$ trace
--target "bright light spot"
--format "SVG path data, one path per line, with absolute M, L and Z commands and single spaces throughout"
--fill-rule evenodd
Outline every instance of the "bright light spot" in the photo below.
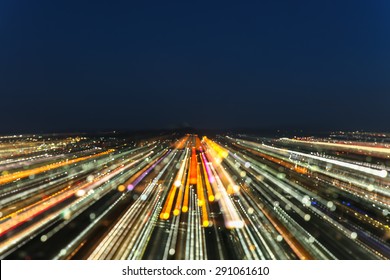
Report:
M 276 238 L 277 241 L 280 242 L 284 239 L 283 238 L 281 235 L 278 235 Z
M 244 164 L 245 168 L 250 168 L 251 164 L 249 162 L 245 162 L 245 166 Z
M 180 187 L 181 185 L 181 181 L 180 180 L 176 180 L 174 183 L 174 184 L 176 187 Z
M 330 208 L 331 208 L 335 205 L 334 204 L 332 201 L 328 201 L 327 203 L 327 207 Z
M 143 194 L 140 196 L 140 200 L 145 201 L 147 199 L 147 195 L 146 194 Z
M 42 235 L 40 239 L 42 241 L 40 242 L 45 242 L 47 240 L 47 236 L 46 235 Z
M 245 177 L 246 176 L 246 172 L 245 171 L 241 171 L 240 174 L 241 177 Z
M 87 182 L 92 182 L 94 180 L 94 176 L 93 175 L 89 175 L 87 178 Z
M 161 213 L 160 218 L 166 220 L 169 218 L 169 213 L 163 212 L 165 213 Z
M 310 236 L 307 241 L 309 243 L 314 243 L 315 239 L 313 236 Z
M 390 213 L 389 212 L 387 209 L 383 209 L 382 213 L 385 217 L 386 216 Z
M 358 235 L 357 234 L 356 232 L 352 232 L 351 235 L 350 235 L 352 239 L 356 239 Z
M 251 207 L 249 208 L 248 208 L 247 212 L 248 210 L 248 214 L 250 214 L 250 215 L 254 213 L 254 209 Z
M 65 220 L 69 220 L 71 217 L 71 212 L 69 210 L 65 210 L 63 213 L 63 219 Z
M 256 178 L 257 181 L 261 181 L 260 182 L 264 180 L 264 177 L 260 175 L 257 175 Z
M 81 189 L 76 192 L 76 196 L 81 197 L 85 195 L 85 190 Z
M 171 248 L 169 251 L 169 255 L 174 255 L 175 253 L 175 249 Z
M 304 220 L 307 221 L 308 221 L 312 218 L 311 217 L 309 214 L 305 214 L 304 216 Z
M 388 173 L 386 170 L 381 170 L 378 175 L 383 178 L 387 177 Z
M 311 205 L 311 201 L 309 196 L 305 195 L 302 200 L 302 202 L 305 206 L 309 207 Z
M 177 209 L 176 208 L 173 212 L 174 217 L 175 216 L 179 215 L 180 211 Z
M 96 218 L 96 214 L 95 213 L 91 213 L 89 216 L 90 220 L 94 220 Z
M 244 226 L 244 222 L 241 220 L 233 220 L 225 222 L 225 224 L 226 228 L 230 229 L 235 228 L 243 228 Z
M 126 187 L 123 185 L 119 185 L 117 189 L 118 189 L 119 192 L 121 192 L 125 191 Z
M 127 190 L 130 191 L 132 191 L 134 189 L 134 185 L 130 184 L 127 186 Z
M 372 184 L 369 184 L 367 187 L 368 191 L 374 191 L 375 188 L 374 187 Z

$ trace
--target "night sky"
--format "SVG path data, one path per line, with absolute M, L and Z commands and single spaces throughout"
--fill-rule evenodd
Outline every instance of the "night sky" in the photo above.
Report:
M 390 131 L 390 1 L 230 1 L 58 1 L 0 0 L 0 133 L 152 129 L 171 128 L 189 126 L 200 128 L 267 128 L 362 129 L 372 131 Z

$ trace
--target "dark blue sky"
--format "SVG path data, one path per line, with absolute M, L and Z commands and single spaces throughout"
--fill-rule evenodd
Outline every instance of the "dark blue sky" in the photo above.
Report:
M 185 124 L 202 128 L 267 127 L 278 128 L 357 129 L 390 131 L 390 1 L 222 1 L 218 3 L 210 1 L 39 1 L 0 1 L 0 132 L 44 132 L 113 129 L 141 129 L 173 127 Z

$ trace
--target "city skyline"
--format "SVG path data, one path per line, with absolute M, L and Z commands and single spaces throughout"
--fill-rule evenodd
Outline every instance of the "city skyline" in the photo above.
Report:
M 52 136 L 5 136 L 0 138 L 0 190 L 2 208 L 0 218 L 0 259 L 127 260 L 299 260 L 316 259 L 378 260 L 390 258 L 389 229 L 390 215 L 389 182 L 390 134 L 352 132 L 339 132 L 323 137 L 268 138 L 249 135 L 218 135 L 211 137 L 179 133 L 161 135 L 123 136 L 64 135 Z

